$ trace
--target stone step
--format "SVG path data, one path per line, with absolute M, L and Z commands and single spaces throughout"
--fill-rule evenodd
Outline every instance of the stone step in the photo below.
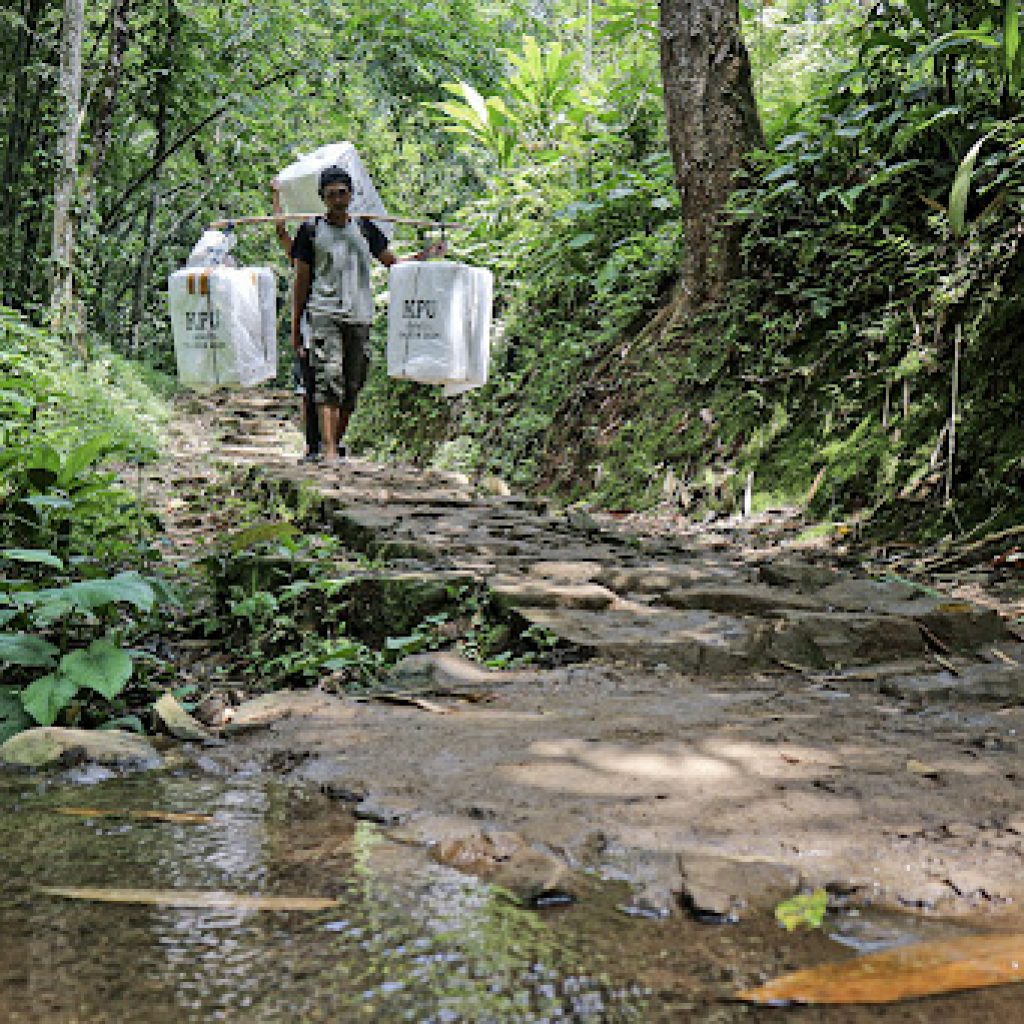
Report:
M 770 663 L 771 628 L 768 623 L 700 611 L 670 611 L 637 606 L 593 611 L 576 609 L 523 607 L 518 611 L 530 624 L 548 629 L 564 641 L 586 653 L 647 666 L 662 664 L 693 674 L 725 676 L 739 674 Z

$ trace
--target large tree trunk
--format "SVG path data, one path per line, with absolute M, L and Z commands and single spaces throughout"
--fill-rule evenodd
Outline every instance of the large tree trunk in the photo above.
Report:
M 22 305 L 28 296 L 22 289 L 27 275 L 22 268 L 32 260 L 25 254 L 21 219 L 24 207 L 22 191 L 34 127 L 38 122 L 33 116 L 39 100 L 39 88 L 29 69 L 36 60 L 36 43 L 40 38 L 39 25 L 45 6 L 42 0 L 23 0 L 21 7 L 22 19 L 16 30 L 16 37 L 9 66 L 5 69 L 4 88 L 8 90 L 6 146 L 0 186 L 0 224 L 4 225 L 8 242 L 5 250 L 0 256 L 0 301 L 8 305 Z
M 128 334 L 129 352 L 134 356 L 139 356 L 142 346 L 142 326 L 149 290 L 151 265 L 155 251 L 155 236 L 157 216 L 161 200 L 161 183 L 159 170 L 154 173 L 149 186 L 149 199 L 143 237 L 143 248 L 136 270 Z M 167 127 L 170 92 L 169 75 L 162 75 L 156 85 L 156 107 L 153 121 L 156 134 L 153 153 L 153 166 L 161 168 L 167 146 Z M 163 68 L 172 68 L 174 61 L 179 15 L 174 0 L 167 0 L 167 21 L 163 52 Z
M 722 209 L 731 191 L 734 172 L 740 167 L 744 154 L 764 141 L 752 89 L 749 58 L 740 33 L 738 0 L 660 0 L 661 64 L 669 142 L 682 204 L 685 238 L 680 297 L 684 306 L 690 309 L 717 296 L 736 268 L 736 238 L 721 219 Z
M 60 91 L 65 100 L 60 150 L 61 160 L 55 181 L 51 262 L 51 325 L 56 331 L 66 326 L 72 314 L 73 301 L 74 221 L 74 205 L 79 147 L 82 76 L 82 44 L 84 28 L 84 0 L 65 0 L 61 56 Z

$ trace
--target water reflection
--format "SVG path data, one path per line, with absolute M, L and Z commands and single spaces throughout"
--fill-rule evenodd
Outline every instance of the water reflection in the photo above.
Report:
M 354 823 L 343 808 L 314 794 L 259 783 L 151 775 L 76 788 L 57 784 L 25 789 L 25 778 L 0 780 L 0 1018 L 15 1022 L 105 1022 L 410 1020 L 439 1021 L 643 1020 L 642 999 L 637 991 L 616 990 L 579 952 L 565 947 L 537 917 L 475 880 L 410 855 L 404 862 L 368 823 Z M 338 899 L 338 909 L 316 914 L 89 903 L 55 899 L 34 892 L 39 885 L 216 890 L 248 894 L 326 896 Z M 212 813 L 211 823 L 191 824 L 64 817 L 52 808 L 68 806 Z

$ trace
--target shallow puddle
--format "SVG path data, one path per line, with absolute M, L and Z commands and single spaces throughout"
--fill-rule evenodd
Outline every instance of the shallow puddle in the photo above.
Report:
M 832 921 L 827 931 L 786 936 L 770 922 L 711 928 L 679 916 L 663 922 L 638 919 L 622 914 L 623 889 L 595 884 L 573 908 L 525 910 L 501 892 L 426 859 L 421 851 L 392 843 L 373 825 L 354 821 L 344 806 L 320 795 L 253 777 L 224 779 L 159 773 L 71 786 L 66 776 L 0 775 L 0 1020 L 41 1024 L 212 1021 L 398 1021 L 447 1022 L 820 1020 L 1011 1021 L 1023 993 L 1012 988 L 880 1008 L 762 1010 L 729 1001 L 736 988 L 794 968 L 906 941 L 950 935 L 966 929 L 884 915 L 859 915 Z M 338 906 L 315 910 L 261 911 L 229 904 L 198 907 L 86 902 L 41 893 L 41 887 L 92 887 L 334 899 Z M 175 812 L 178 820 L 67 815 L 60 808 Z

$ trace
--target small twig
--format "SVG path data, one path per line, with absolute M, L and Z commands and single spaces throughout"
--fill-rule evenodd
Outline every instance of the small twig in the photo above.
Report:
M 926 626 L 919 622 L 917 624 L 921 632 L 930 645 L 940 652 L 948 655 L 953 653 L 950 647 L 943 641 L 931 630 Z

